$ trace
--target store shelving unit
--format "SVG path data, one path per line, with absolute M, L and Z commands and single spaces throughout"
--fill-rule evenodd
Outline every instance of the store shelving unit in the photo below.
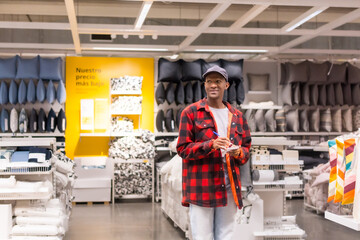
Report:
M 355 220 L 352 216 L 340 215 L 335 214 L 328 211 L 325 211 L 325 218 L 329 220 L 337 223 L 344 226 L 352 229 L 356 231 L 360 231 L 360 223 Z

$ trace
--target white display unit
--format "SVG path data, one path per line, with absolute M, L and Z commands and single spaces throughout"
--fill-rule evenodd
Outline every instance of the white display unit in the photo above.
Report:
M 335 214 L 328 211 L 325 211 L 325 218 L 331 221 L 335 222 L 344 226 L 352 229 L 358 231 L 360 231 L 360 222 L 357 222 L 352 216 L 340 215 Z

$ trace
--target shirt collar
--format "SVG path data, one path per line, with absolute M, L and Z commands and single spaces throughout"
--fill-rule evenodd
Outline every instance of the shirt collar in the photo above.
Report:
M 197 104 L 197 110 L 204 109 L 206 110 L 204 111 L 210 112 L 209 105 L 207 103 L 207 98 L 204 98 L 200 100 Z M 223 100 L 224 105 L 228 108 L 231 113 L 237 115 L 236 109 L 230 104 L 231 103 L 225 102 Z

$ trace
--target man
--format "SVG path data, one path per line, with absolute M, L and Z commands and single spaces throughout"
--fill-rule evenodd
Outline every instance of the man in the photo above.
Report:
M 242 113 L 227 103 L 222 101 L 225 90 L 229 87 L 228 76 L 226 70 L 217 66 L 208 69 L 203 75 L 207 97 L 185 108 L 181 115 L 179 130 L 179 137 L 177 145 L 177 152 L 183 160 L 183 168 L 182 172 L 183 180 L 182 191 L 183 197 L 182 206 L 190 206 L 190 222 L 193 240 L 231 240 L 233 236 L 233 231 L 235 220 L 236 206 L 240 209 L 242 205 L 240 174 L 240 165 L 245 164 L 249 157 L 249 150 L 251 143 L 250 133 L 247 122 Z

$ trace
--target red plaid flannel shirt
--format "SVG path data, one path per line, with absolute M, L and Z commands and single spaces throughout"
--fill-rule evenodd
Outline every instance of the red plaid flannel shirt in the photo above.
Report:
M 225 184 L 224 166 L 221 155 L 221 151 L 212 148 L 213 141 L 217 136 L 212 132 L 217 130 L 216 123 L 205 98 L 185 108 L 181 115 L 179 131 L 179 137 L 177 145 L 177 152 L 183 159 L 182 182 L 182 192 L 183 196 L 182 203 L 183 206 L 189 206 L 189 203 L 200 206 L 207 207 L 218 207 L 227 205 L 227 194 Z M 233 144 L 241 146 L 244 154 L 242 154 L 238 157 L 231 157 L 226 153 L 226 165 L 228 172 L 231 188 L 235 202 L 240 209 L 242 206 L 240 172 L 240 166 L 246 163 L 249 158 L 249 151 L 251 144 L 251 138 L 249 128 L 246 120 L 241 112 L 233 107 L 228 103 L 224 103 L 229 110 L 229 120 L 227 136 Z

